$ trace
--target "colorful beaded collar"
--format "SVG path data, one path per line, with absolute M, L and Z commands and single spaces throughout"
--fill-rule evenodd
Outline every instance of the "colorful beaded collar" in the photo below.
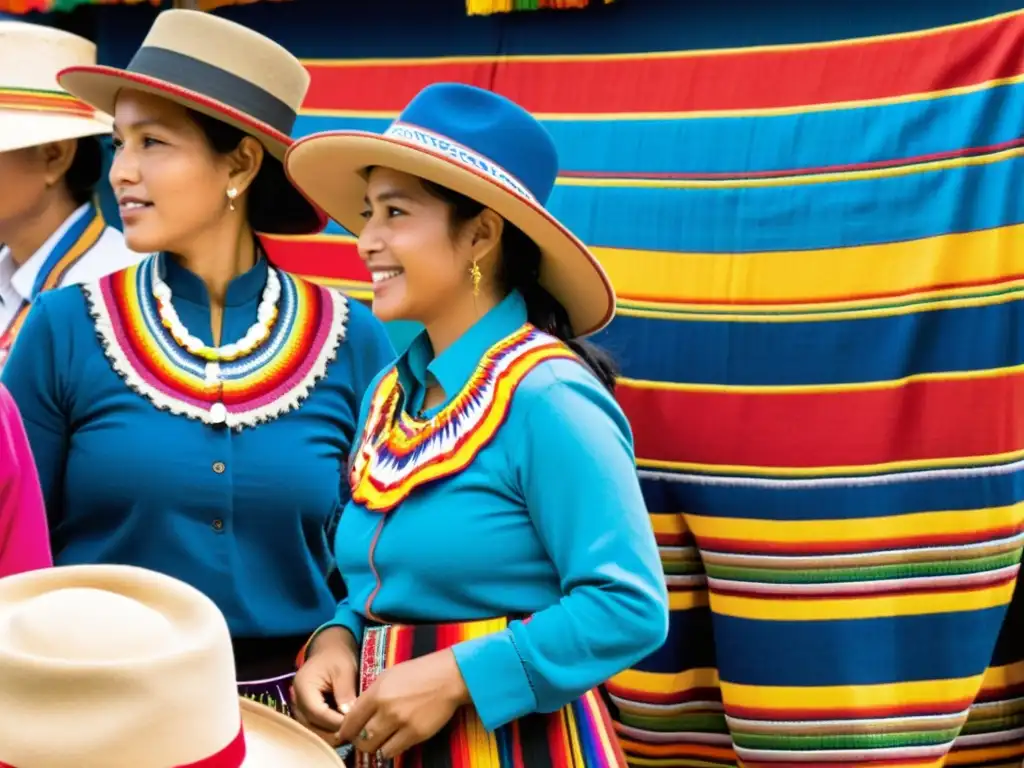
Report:
M 492 346 L 484 355 L 466 385 L 447 405 L 430 418 L 420 419 L 405 413 L 404 406 L 406 397 L 395 367 L 382 377 L 372 396 L 358 450 L 353 457 L 350 472 L 352 500 L 375 512 L 389 512 L 419 486 L 451 476 L 466 468 L 494 437 L 507 417 L 516 388 L 536 366 L 550 359 L 580 360 L 563 342 L 528 324 Z
M 156 254 L 134 266 L 83 286 L 99 339 L 111 365 L 131 389 L 151 401 L 157 408 L 215 425 L 239 430 L 268 422 L 299 406 L 326 372 L 347 332 L 348 300 L 337 291 L 305 281 L 269 266 L 281 286 L 276 318 L 266 340 L 248 354 L 215 362 L 184 349 L 161 320 L 155 286 L 161 283 L 163 254 Z

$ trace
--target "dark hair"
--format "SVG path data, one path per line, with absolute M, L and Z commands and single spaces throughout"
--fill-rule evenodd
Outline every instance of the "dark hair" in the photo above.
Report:
M 537 328 L 558 338 L 566 343 L 609 391 L 614 391 L 616 378 L 619 372 L 614 360 L 608 352 L 589 342 L 575 337 L 565 308 L 539 282 L 541 255 L 540 247 L 519 229 L 506 220 L 501 240 L 502 258 L 498 276 L 499 284 L 507 291 L 516 290 L 525 298 L 529 322 Z M 449 205 L 452 225 L 456 228 L 480 214 L 487 207 L 466 196 L 427 180 L 420 181 L 428 193 Z
M 284 187 L 290 186 L 281 163 L 266 153 L 263 162 L 249 189 L 247 215 L 247 221 L 254 230 L 261 231 L 261 224 L 278 219 L 287 212 L 281 210 L 293 197 L 279 194 Z M 188 108 L 188 115 L 203 132 L 214 151 L 219 154 L 228 154 L 236 149 L 248 134 L 240 129 L 223 121 Z
M 69 193 L 77 207 L 90 201 L 93 197 L 103 171 L 103 163 L 102 146 L 99 138 L 94 136 L 86 136 L 78 139 L 74 158 L 65 175 L 64 180 Z

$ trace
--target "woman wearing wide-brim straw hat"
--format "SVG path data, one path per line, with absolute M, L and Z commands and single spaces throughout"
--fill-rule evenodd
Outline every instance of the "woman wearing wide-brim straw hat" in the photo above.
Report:
M 401 764 L 437 768 L 467 759 L 495 766 L 540 765 L 625 766 L 597 686 L 659 647 L 667 631 L 667 590 L 636 474 L 629 427 L 612 394 L 615 371 L 607 355 L 578 338 L 602 328 L 613 315 L 614 295 L 603 271 L 587 248 L 544 207 L 557 176 L 557 154 L 548 132 L 526 111 L 501 96 L 465 85 L 438 84 L 421 91 L 384 135 L 337 131 L 302 138 L 286 154 L 286 171 L 306 194 L 358 237 L 359 253 L 374 277 L 374 311 L 380 318 L 419 320 L 426 328 L 397 363 L 380 373 L 362 407 L 361 441 L 350 471 L 352 498 L 340 520 L 334 549 L 349 595 L 307 647 L 294 685 L 297 716 L 331 743 L 352 742 L 365 766 L 405 755 Z
M 8 355 L 27 316 L 32 300 L 42 291 L 91 280 L 139 261 L 143 256 L 128 249 L 119 230 L 107 225 L 94 201 L 95 189 L 102 175 L 103 155 L 99 137 L 111 133 L 110 119 L 58 87 L 57 73 L 68 66 L 96 64 L 96 45 L 82 37 L 40 25 L 0 20 L 0 243 L 0 368 Z
M 116 562 L 145 566 L 180 578 L 207 593 L 229 619 L 242 692 L 286 712 L 295 654 L 311 631 L 332 615 L 336 601 L 328 579 L 332 561 L 326 536 L 348 495 L 344 476 L 361 398 L 371 379 L 394 355 L 385 330 L 366 308 L 337 292 L 286 273 L 268 262 L 256 233 L 297 233 L 321 230 L 325 216 L 286 180 L 281 162 L 310 77 L 299 61 L 279 45 L 243 26 L 205 13 L 172 9 L 161 14 L 127 69 L 72 67 L 60 73 L 60 83 L 76 98 L 114 116 L 115 155 L 110 173 L 130 246 L 155 254 L 138 265 L 77 289 L 46 294 L 34 307 L 3 375 L 25 418 L 46 499 L 56 565 Z
M 343 765 L 334 750 L 288 718 L 236 694 L 231 638 L 224 618 L 210 599 L 185 583 L 152 571 L 126 566 L 73 566 L 17 575 L 0 581 L 0 765 L 12 768 L 338 768 Z

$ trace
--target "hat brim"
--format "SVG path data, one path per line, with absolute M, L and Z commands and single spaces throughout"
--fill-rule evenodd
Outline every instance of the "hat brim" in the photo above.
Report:
M 287 717 L 264 705 L 241 697 L 241 714 L 246 743 L 246 755 L 241 768 L 343 768 L 344 763 L 333 748 L 314 734 Z
M 110 135 L 112 127 L 111 123 L 99 117 L 95 119 L 48 114 L 44 112 L 0 110 L 0 153 L 22 149 L 58 141 L 77 139 L 92 136 Z
M 615 314 L 615 296 L 610 280 L 590 250 L 542 206 L 525 200 L 485 174 L 401 141 L 373 133 L 354 131 L 334 131 L 312 134 L 298 140 L 288 149 L 285 158 L 285 170 L 292 183 L 349 231 L 357 235 L 362 230 L 366 181 L 364 173 L 367 167 L 386 167 L 431 181 L 474 199 L 497 213 L 521 230 L 538 245 L 542 253 L 539 282 L 565 308 L 575 335 L 581 337 L 594 333 L 607 325 Z
M 114 114 L 118 92 L 126 88 L 162 97 L 233 126 L 260 141 L 270 156 L 263 161 L 281 164 L 292 139 L 264 122 L 256 120 L 234 108 L 219 101 L 160 79 L 105 66 L 79 66 L 62 70 L 58 75 L 58 81 L 62 88 L 83 102 L 108 115 Z M 266 234 L 299 235 L 320 233 L 328 223 L 325 214 L 294 185 L 290 184 L 281 190 L 281 199 L 276 217 L 266 222 L 259 222 L 258 232 Z

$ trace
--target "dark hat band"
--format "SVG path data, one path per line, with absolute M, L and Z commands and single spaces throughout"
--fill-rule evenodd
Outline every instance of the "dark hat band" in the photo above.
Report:
M 280 133 L 289 136 L 293 128 L 297 116 L 294 110 L 275 96 L 256 85 L 232 73 L 195 58 L 168 49 L 153 47 L 142 47 L 127 66 L 127 72 L 156 79 L 199 94 L 224 104 L 258 121 L 268 125 Z

